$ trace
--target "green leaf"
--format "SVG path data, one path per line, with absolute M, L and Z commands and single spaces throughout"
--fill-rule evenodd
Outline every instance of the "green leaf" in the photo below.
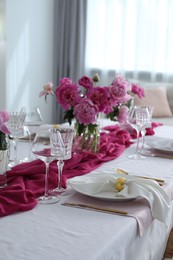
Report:
M 111 111 L 108 115 L 107 113 L 107 118 L 109 118 L 113 121 L 117 121 L 118 119 L 119 109 L 118 105 L 117 107 L 114 107 L 112 113 Z
M 0 150 L 6 150 L 8 147 L 8 143 L 6 139 L 6 134 L 4 134 L 4 133 L 0 131 Z
M 69 109 L 69 110 L 65 112 L 64 116 L 64 120 L 67 120 L 70 125 L 72 124 L 72 120 L 74 117 L 73 112 L 73 108 Z

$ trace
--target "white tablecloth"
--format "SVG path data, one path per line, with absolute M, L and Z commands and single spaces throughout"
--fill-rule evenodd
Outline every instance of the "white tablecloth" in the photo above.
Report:
M 63 206 L 61 204 L 68 196 L 63 196 L 60 203 L 49 205 L 38 205 L 31 211 L 10 215 L 0 219 L 0 260 L 94 260 L 160 260 L 162 259 L 170 229 L 173 225 L 173 204 L 169 211 L 169 222 L 168 226 L 156 220 L 153 221 L 149 229 L 145 231 L 142 237 L 139 237 L 137 230 L 137 224 L 135 219 L 131 217 L 103 213 L 94 211 Z M 169 182 L 173 181 L 173 163 L 171 159 L 151 158 L 149 157 L 144 160 L 131 160 L 126 157 L 135 151 L 135 144 L 124 152 L 119 158 L 105 164 L 90 174 L 113 172 L 115 167 L 130 171 L 138 175 L 146 175 L 154 177 L 163 178 Z M 167 126 L 155 128 L 156 136 L 173 138 L 173 127 Z M 148 137 L 149 140 L 156 137 Z

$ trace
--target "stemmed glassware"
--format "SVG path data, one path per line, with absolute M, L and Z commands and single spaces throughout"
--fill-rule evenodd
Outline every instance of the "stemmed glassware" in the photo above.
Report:
M 51 192 L 54 194 L 66 194 L 66 188 L 63 188 L 62 185 L 62 175 L 64 163 L 64 160 L 67 160 L 71 158 L 72 154 L 72 146 L 74 134 L 74 129 L 70 128 L 54 128 L 50 130 L 50 137 L 52 149 L 52 155 L 57 159 L 58 175 L 58 187 Z
M 23 112 L 24 110 L 26 114 L 25 125 L 29 130 L 29 131 L 31 135 L 36 133 L 38 127 L 43 123 L 43 119 L 39 108 L 37 107 L 23 107 Z
M 152 124 L 152 118 L 154 107 L 152 106 L 147 106 L 148 112 L 149 110 L 149 114 L 148 121 L 146 123 L 145 127 L 143 127 L 143 129 L 141 131 L 142 140 L 141 149 L 141 153 L 144 157 L 145 154 L 144 153 L 145 137 L 146 132 L 146 128 L 150 128 Z M 148 154 L 148 151 L 147 152 Z
M 32 161 L 32 141 L 36 133 L 39 126 L 43 124 L 43 121 L 41 113 L 39 108 L 37 107 L 23 107 L 22 110 L 25 111 L 26 114 L 25 123 L 24 125 L 28 132 L 28 137 L 29 147 L 27 156 L 25 157 L 23 161 L 27 162 Z
M 151 119 L 150 113 L 149 112 L 148 107 L 144 106 L 132 106 L 130 109 L 128 117 L 128 122 L 136 131 L 137 135 L 137 139 L 136 150 L 135 154 L 129 155 L 128 158 L 133 159 L 141 159 L 146 158 L 141 154 L 141 150 L 139 146 L 140 134 L 143 129 L 145 129 L 148 124 L 148 123 Z
M 14 166 L 19 163 L 18 158 L 18 139 L 28 134 L 26 130 L 25 132 L 24 125 L 26 114 L 23 110 L 20 110 L 20 112 L 11 112 L 10 115 L 9 122 L 8 120 L 7 125 L 11 133 L 10 136 L 12 138 L 14 147 L 14 160 L 9 165 L 10 167 Z
M 44 204 L 50 204 L 57 203 L 59 200 L 60 199 L 56 196 L 49 193 L 48 183 L 49 171 L 49 163 L 56 159 L 55 158 L 52 154 L 51 150 L 50 139 L 50 134 L 49 130 L 42 129 L 38 131 L 34 139 L 32 146 L 32 151 L 35 156 L 39 159 L 45 163 L 45 188 L 44 195 L 38 198 L 38 202 Z

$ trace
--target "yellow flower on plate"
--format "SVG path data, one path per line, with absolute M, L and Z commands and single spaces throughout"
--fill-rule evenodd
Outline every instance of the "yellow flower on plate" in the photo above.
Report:
M 120 177 L 122 178 L 117 178 L 115 185 L 115 190 L 119 192 L 124 189 L 124 185 L 126 181 L 126 178 Z

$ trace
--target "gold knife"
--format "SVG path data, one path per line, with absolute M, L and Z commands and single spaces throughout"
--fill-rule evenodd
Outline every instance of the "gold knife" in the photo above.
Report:
M 120 214 L 127 215 L 128 213 L 128 212 L 121 210 L 115 209 L 109 208 L 111 209 L 99 207 L 90 205 L 89 204 L 73 203 L 64 202 L 64 203 L 61 204 L 63 205 L 75 207 L 82 208 L 88 208 L 98 210 L 96 211 L 108 212 Z

